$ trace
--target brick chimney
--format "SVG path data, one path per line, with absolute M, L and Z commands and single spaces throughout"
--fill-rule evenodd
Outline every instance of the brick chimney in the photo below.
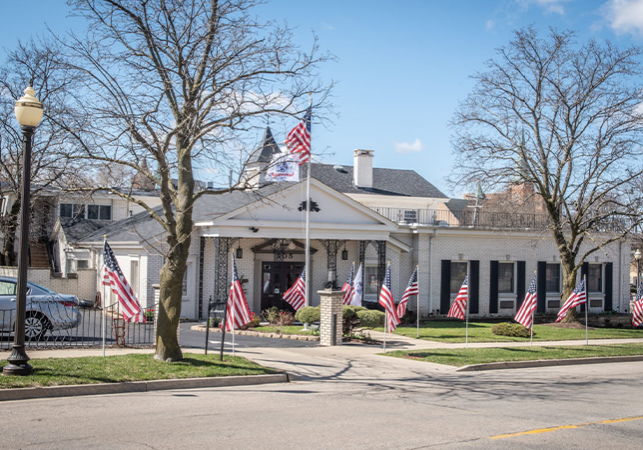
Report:
M 363 188 L 373 188 L 373 150 L 368 150 L 356 149 L 354 152 L 354 167 L 353 169 L 354 185 Z

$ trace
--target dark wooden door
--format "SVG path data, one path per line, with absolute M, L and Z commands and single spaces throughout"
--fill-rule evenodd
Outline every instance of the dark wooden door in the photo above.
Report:
M 271 307 L 275 306 L 281 310 L 294 311 L 292 307 L 283 300 L 283 295 L 294 283 L 303 270 L 304 262 L 294 262 L 277 261 L 273 262 L 262 262 L 262 283 L 261 306 L 262 311 Z

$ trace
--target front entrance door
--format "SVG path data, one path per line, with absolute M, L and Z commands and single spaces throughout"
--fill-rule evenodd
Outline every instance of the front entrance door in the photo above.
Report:
M 294 283 L 303 270 L 304 262 L 294 262 L 277 261 L 273 262 L 262 262 L 262 284 L 261 307 L 262 311 L 274 306 L 282 310 L 295 311 L 287 302 L 283 301 L 283 295 Z

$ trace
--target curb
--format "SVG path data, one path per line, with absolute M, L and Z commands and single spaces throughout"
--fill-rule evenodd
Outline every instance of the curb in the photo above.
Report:
M 541 367 L 574 365 L 595 364 L 608 363 L 631 362 L 643 361 L 643 355 L 635 355 L 631 356 L 605 357 L 586 358 L 542 360 L 530 361 L 512 361 L 480 364 L 464 366 L 455 370 L 459 372 L 484 371 L 489 370 L 497 370 Z
M 29 399 L 109 394 L 156 391 L 161 390 L 208 388 L 219 387 L 256 385 L 263 384 L 285 383 L 290 381 L 290 376 L 286 373 L 277 374 L 237 376 L 210 378 L 195 378 L 141 381 L 131 382 L 61 386 L 54 386 L 31 388 L 0 389 L 0 401 L 22 400 Z
M 298 335 L 292 334 L 266 333 L 247 330 L 235 330 L 235 334 L 238 335 L 267 338 L 286 339 L 294 340 L 307 341 L 320 341 L 320 336 Z M 205 325 L 196 325 L 191 327 L 192 330 L 205 332 L 206 328 Z M 210 333 L 221 333 L 221 330 L 218 328 L 210 327 Z

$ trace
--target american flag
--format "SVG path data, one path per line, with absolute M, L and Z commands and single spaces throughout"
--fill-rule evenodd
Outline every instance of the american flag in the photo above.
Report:
M 390 263 L 387 268 L 383 284 L 380 293 L 379 302 L 384 308 L 386 312 L 386 318 L 389 331 L 394 331 L 400 322 L 398 318 L 391 287 Z
M 299 164 L 301 165 L 309 160 L 311 149 L 311 125 L 312 107 L 309 106 L 302 121 L 288 133 L 285 143 L 290 152 L 293 153 L 298 154 L 300 159 Z
M 136 322 L 145 323 L 145 317 L 142 309 L 131 287 L 123 274 L 112 250 L 105 239 L 103 256 L 104 260 L 104 274 L 102 284 L 110 287 L 112 292 L 115 294 L 120 305 L 124 319 L 128 322 Z
M 305 305 L 306 277 L 306 268 L 304 267 L 303 271 L 292 286 L 284 293 L 283 298 L 289 304 L 297 311 Z
M 531 329 L 533 322 L 533 317 L 537 304 L 537 274 L 535 274 L 530 284 L 524 300 L 514 319 L 517 322 L 529 329 Z
M 417 273 L 418 269 L 417 266 L 411 277 L 400 301 L 397 307 L 397 315 L 399 319 L 400 319 L 405 315 L 408 301 L 410 297 L 419 293 L 418 288 L 418 280 Z
M 633 309 L 633 314 L 632 323 L 634 327 L 637 327 L 643 323 L 643 284 L 639 281 L 636 298 Z
M 225 326 L 226 331 L 231 331 L 248 323 L 252 320 L 251 314 L 241 283 L 237 270 L 234 254 L 232 255 L 233 269 L 233 279 L 230 288 L 226 311 Z
M 341 290 L 344 294 L 343 299 L 343 305 L 349 305 L 350 303 L 353 290 L 354 268 L 354 263 L 352 263 L 350 271 L 348 277 Z
M 465 321 L 465 313 L 468 297 L 468 276 L 465 276 L 463 283 L 454 300 L 447 314 L 447 318 L 448 317 L 458 318 Z
M 565 302 L 559 312 L 557 317 L 556 322 L 558 322 L 565 318 L 568 310 L 576 307 L 587 302 L 586 290 L 585 285 L 585 277 L 581 281 L 576 287 Z

